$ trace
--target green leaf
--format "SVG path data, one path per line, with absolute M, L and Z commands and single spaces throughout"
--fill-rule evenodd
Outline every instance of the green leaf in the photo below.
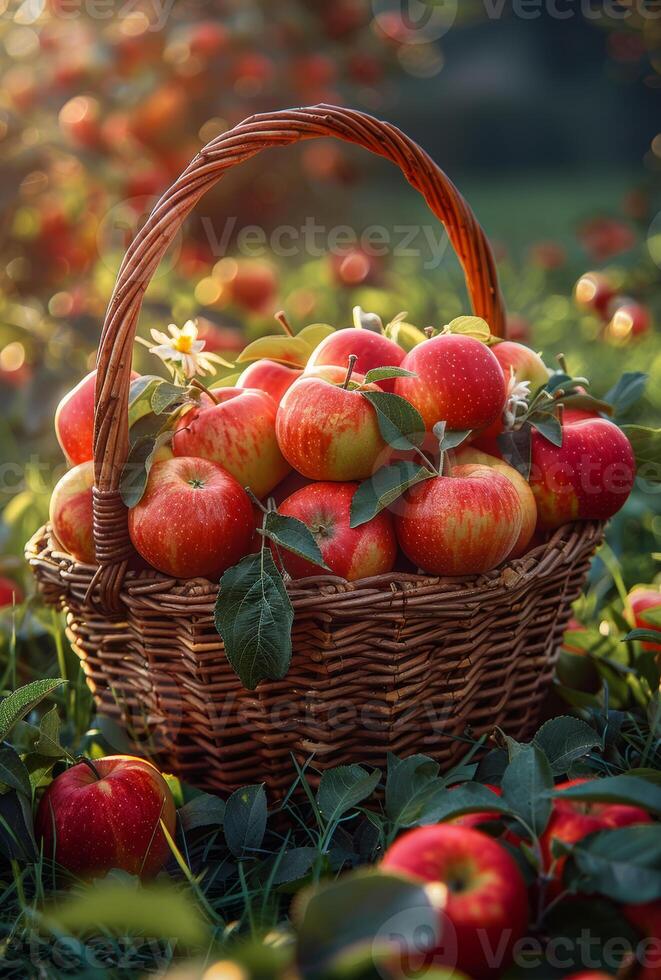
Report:
M 448 792 L 443 780 L 438 778 L 439 765 L 428 757 L 420 754 L 401 759 L 389 752 L 385 796 L 385 811 L 392 823 L 399 827 L 412 827 L 424 822 L 426 817 L 433 820 L 434 808 L 439 799 Z
M 623 637 L 623 641 L 636 641 L 657 643 L 661 643 L 661 631 L 657 630 L 641 628 L 637 628 L 630 631 Z
M 24 757 L 24 762 L 29 774 L 30 784 L 33 791 L 39 788 L 50 776 L 53 768 L 58 760 L 53 756 L 44 756 L 31 752 Z
M 33 751 L 42 756 L 51 757 L 55 760 L 67 757 L 69 753 L 60 743 L 59 739 L 60 733 L 60 721 L 57 708 L 53 706 L 42 718 L 38 729 L 36 729 L 37 739 L 33 747 Z
M 652 814 L 661 815 L 661 787 L 638 777 L 623 775 L 619 775 L 591 780 L 587 782 L 553 794 L 563 799 L 617 803 L 640 807 Z
M 437 947 L 441 941 L 439 906 L 433 903 L 424 882 L 416 882 L 401 876 L 373 870 L 361 870 L 318 886 L 315 891 L 300 894 L 294 909 L 298 910 L 297 947 L 297 966 L 302 980 L 326 980 L 330 977 L 346 977 L 362 975 L 361 970 L 367 970 L 371 976 L 376 962 L 399 962 L 402 947 L 415 950 L 418 955 Z
M 33 828 L 32 805 L 31 796 L 12 789 L 0 795 L 0 853 L 5 855 L 10 860 L 16 859 L 25 862 L 32 862 L 36 860 L 38 853 Z
M 553 777 L 550 764 L 544 753 L 534 744 L 520 746 L 519 750 L 506 768 L 501 784 L 504 801 L 525 823 L 538 837 L 545 828 L 551 813 L 552 803 L 550 795 L 553 788 Z
M 639 904 L 661 900 L 661 827 L 651 824 L 642 824 L 598 832 L 575 845 L 571 851 L 574 864 L 579 875 L 580 889 L 584 891 L 596 891 L 618 902 Z
M 471 430 L 451 430 L 447 429 L 447 424 L 443 421 L 439 421 L 433 427 L 433 434 L 438 439 L 440 451 L 444 452 L 456 448 L 464 442 L 471 434 Z
M 162 383 L 164 379 L 158 376 L 152 375 L 143 375 L 131 382 L 129 396 L 129 405 L 128 412 L 129 428 L 131 428 L 142 418 L 146 415 L 152 413 L 151 398 L 156 387 Z
M 661 458 L 661 428 L 655 429 L 638 425 L 623 425 L 622 430 L 629 440 L 632 446 L 637 467 L 646 467 L 644 478 L 647 482 L 655 483 L 661 482 L 661 468 L 658 463 Z
M 487 321 L 480 317 L 464 315 L 453 319 L 447 326 L 450 333 L 468 336 L 486 343 L 491 337 L 491 330 Z
M 555 775 L 565 774 L 573 762 L 589 753 L 591 749 L 602 747 L 602 740 L 593 727 L 580 719 L 570 716 L 558 716 L 544 723 L 535 735 L 534 744 L 544 752 Z
M 252 690 L 264 679 L 280 679 L 286 675 L 291 659 L 291 629 L 293 621 L 293 609 L 282 578 L 269 549 L 263 548 L 260 553 L 246 556 L 235 566 L 224 573 L 215 607 L 215 625 L 223 640 L 227 657 L 245 687 Z
M 565 391 L 573 390 L 576 386 L 575 380 L 565 372 L 561 371 L 554 371 L 543 386 L 543 390 L 547 391 L 551 394 L 561 388 Z
M 308 345 L 311 352 L 328 336 L 335 332 L 335 328 L 328 324 L 322 323 L 314 323 L 306 326 L 299 331 L 296 335 L 297 338 L 304 341 Z
M 521 429 L 504 432 L 496 438 L 504 460 L 516 469 L 527 480 L 530 474 L 531 464 L 531 429 L 529 425 L 524 425 Z
M 1 745 L 0 750 L 0 782 L 5 786 L 0 792 L 4 793 L 6 788 L 15 790 L 31 800 L 32 790 L 28 770 L 18 754 L 11 745 Z
M 99 880 L 46 908 L 40 916 L 40 923 L 56 935 L 98 935 L 100 923 L 105 934 L 120 936 L 143 936 L 187 947 L 208 947 L 210 931 L 190 893 L 171 884 L 162 883 L 138 886 L 131 881 L 127 883 L 109 878 Z
M 389 466 L 382 467 L 373 476 L 362 482 L 353 495 L 350 514 L 350 527 L 355 528 L 369 521 L 396 500 L 409 488 L 423 481 L 438 475 L 425 466 L 408 461 L 399 461 Z
M 277 545 L 325 569 L 329 569 L 324 561 L 317 543 L 309 528 L 299 519 L 279 514 L 273 511 L 266 515 L 264 528 L 260 530 L 263 535 Z
M 614 413 L 612 405 L 605 401 L 596 398 L 588 393 L 581 392 L 576 394 L 571 394 L 557 400 L 561 404 L 568 408 L 585 410 L 598 412 L 610 416 Z
M 284 850 L 275 854 L 266 861 L 260 870 L 260 881 L 265 882 L 270 880 L 273 885 L 278 885 L 298 881 L 307 875 L 319 854 L 317 848 L 310 846 L 303 846 Z
M 263 784 L 244 787 L 234 792 L 227 801 L 224 814 L 224 833 L 229 850 L 237 857 L 245 856 L 249 852 L 258 850 L 261 846 L 266 828 L 267 816 L 267 807 L 266 796 Z
M 618 381 L 604 396 L 604 400 L 612 405 L 615 415 L 619 416 L 625 414 L 642 396 L 649 376 L 642 372 L 625 372 Z
M 146 435 L 138 439 L 132 447 L 122 472 L 120 480 L 120 493 L 123 502 L 128 509 L 135 507 L 141 500 L 146 488 L 154 458 L 159 449 L 171 439 L 171 432 L 167 431 L 154 435 Z
M 161 415 L 177 404 L 180 404 L 187 399 L 190 389 L 162 380 L 160 385 L 156 386 L 151 397 L 151 409 L 157 415 Z
M 200 827 L 218 827 L 223 825 L 226 805 L 224 800 L 214 795 L 206 793 L 200 793 L 182 806 L 178 811 L 179 818 L 183 831 L 187 832 Z
M 0 741 L 4 741 L 15 724 L 24 717 L 57 688 L 67 682 L 61 678 L 34 681 L 18 689 L 0 702 Z
M 374 368 L 368 371 L 365 375 L 365 383 L 372 383 L 393 378 L 402 377 L 417 377 L 416 373 L 394 366 L 385 366 L 378 368 Z
M 530 415 L 528 420 L 531 426 L 541 435 L 550 442 L 557 447 L 562 447 L 562 428 L 559 419 L 554 415 L 548 412 L 543 412 L 539 411 Z
M 264 358 L 295 367 L 305 367 L 310 356 L 311 350 L 310 343 L 300 335 L 292 337 L 286 336 L 266 336 L 258 339 L 249 344 L 238 356 L 237 363 L 243 363 Z
M 443 822 L 464 814 L 483 811 L 511 815 L 511 807 L 500 797 L 486 786 L 475 782 L 468 782 L 455 788 L 446 788 L 442 798 L 436 798 L 433 813 L 433 820 Z
M 421 445 L 425 434 L 425 427 L 423 419 L 417 411 L 406 399 L 391 393 L 379 391 L 361 391 L 362 397 L 369 401 L 375 409 L 380 431 L 384 440 L 395 449 L 404 450 L 413 449 L 417 446 Z
M 370 773 L 359 765 L 352 765 L 339 767 L 325 771 L 321 777 L 317 793 L 317 805 L 327 824 L 336 821 L 345 813 L 353 808 L 372 793 L 381 779 L 381 773 L 378 769 Z

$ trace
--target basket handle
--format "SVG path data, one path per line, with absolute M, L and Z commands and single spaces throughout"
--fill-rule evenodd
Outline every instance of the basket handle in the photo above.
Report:
M 397 165 L 411 185 L 421 193 L 433 213 L 441 220 L 462 266 L 474 312 L 488 321 L 494 335 L 505 336 L 504 306 L 491 249 L 483 231 L 464 198 L 426 152 L 394 126 L 356 110 L 324 105 L 254 115 L 207 144 L 157 203 L 150 216 L 127 250 L 108 306 L 98 353 L 94 437 L 94 538 L 99 568 L 87 594 L 112 608 L 119 608 L 119 592 L 132 548 L 128 533 L 127 512 L 118 492 L 121 473 L 128 454 L 128 400 L 133 341 L 144 294 L 170 242 L 200 198 L 230 169 L 267 148 L 288 145 L 302 140 L 332 136 L 361 146 Z

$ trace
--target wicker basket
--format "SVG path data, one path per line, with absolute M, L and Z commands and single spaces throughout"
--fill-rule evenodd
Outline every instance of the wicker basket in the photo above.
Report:
M 261 780 L 276 794 L 290 786 L 294 772 L 292 755 L 302 764 L 313 754 L 316 769 L 357 761 L 383 766 L 388 750 L 400 755 L 421 751 L 449 766 L 466 748 L 466 737 L 478 737 L 497 726 L 521 738 L 533 732 L 552 675 L 559 641 L 603 530 L 599 523 L 570 524 L 523 557 L 480 577 L 448 579 L 399 573 L 351 583 L 326 575 L 297 581 L 288 586 L 295 611 L 292 668 L 282 681 L 261 683 L 253 693 L 242 688 L 226 658 L 211 616 L 218 585 L 202 579 L 177 581 L 154 571 L 133 571 L 126 512 L 117 489 L 128 446 L 128 400 L 132 347 L 143 294 L 169 243 L 199 199 L 228 169 L 267 148 L 330 135 L 362 146 L 396 164 L 442 222 L 463 266 L 474 311 L 488 321 L 495 335 L 504 335 L 504 310 L 491 249 L 468 204 L 428 155 L 393 126 L 352 110 L 319 106 L 254 116 L 208 144 L 160 200 L 124 258 L 106 316 L 98 356 L 95 431 L 94 533 L 98 566 L 82 565 L 63 553 L 44 527 L 28 543 L 26 553 L 46 601 L 65 609 L 68 631 L 100 710 L 119 721 L 163 767 L 204 788 L 223 791 Z

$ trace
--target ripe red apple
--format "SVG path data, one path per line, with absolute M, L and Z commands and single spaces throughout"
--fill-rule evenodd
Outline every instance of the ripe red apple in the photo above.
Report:
M 448 824 L 417 828 L 403 835 L 387 850 L 380 867 L 390 872 L 399 872 L 425 882 L 440 882 L 448 888 L 447 904 L 441 914 L 441 945 L 434 955 L 434 965 L 449 965 L 481 978 L 501 972 L 509 963 L 513 946 L 523 934 L 528 921 L 528 903 L 526 885 L 515 861 L 501 845 L 488 836 L 472 828 Z
M 386 573 L 393 569 L 397 555 L 397 544 L 391 516 L 385 510 L 368 522 L 356 528 L 350 528 L 350 503 L 359 484 L 319 482 L 310 484 L 289 496 L 278 509 L 280 514 L 299 519 L 310 529 L 320 549 L 323 558 L 333 574 L 352 581 Z M 282 551 L 281 556 L 285 568 L 293 578 L 323 574 L 323 570 L 290 552 Z
M 202 395 L 200 405 L 187 412 L 179 421 L 173 439 L 173 450 L 176 457 L 197 457 L 210 460 L 220 465 L 244 487 L 249 487 L 257 497 L 265 496 L 282 480 L 290 469 L 279 448 L 275 430 L 277 405 L 268 393 L 260 390 L 236 387 L 214 389 L 217 405 L 206 395 Z
M 87 375 L 69 392 L 60 401 L 55 414 L 55 431 L 60 446 L 68 462 L 73 465 L 93 459 L 93 447 L 94 407 L 96 370 Z M 131 380 L 135 380 L 140 375 L 131 371 Z
M 608 337 L 617 342 L 626 342 L 632 338 L 639 337 L 649 332 L 652 325 L 652 319 L 650 311 L 646 306 L 629 299 L 620 298 L 612 303 L 615 307 L 606 330 Z
M 289 388 L 281 401 L 276 420 L 276 432 L 281 451 L 289 463 L 303 475 L 311 479 L 340 481 L 361 480 L 372 475 L 378 460 L 386 450 L 386 445 L 380 433 L 375 410 L 355 388 L 342 388 L 347 372 L 344 367 L 328 366 L 304 375 Z M 353 373 L 350 381 L 362 385 L 364 390 L 378 390 L 376 385 L 364 385 L 363 375 Z
M 535 530 L 537 522 L 537 506 L 530 485 L 518 471 L 503 460 L 476 449 L 471 446 L 460 446 L 454 453 L 454 465 L 477 464 L 490 467 L 505 476 L 512 484 L 517 494 L 521 508 L 521 527 L 520 532 L 508 557 L 513 558 L 519 557 L 527 551 Z
M 19 585 L 12 580 L 4 576 L 0 576 L 0 608 L 2 608 L 23 602 L 24 596 L 23 592 Z
M 561 447 L 557 447 L 534 430 L 532 435 L 531 468 L 529 481 L 537 502 L 539 529 L 550 530 L 575 520 L 606 520 L 615 514 L 625 503 L 633 486 L 635 475 L 635 461 L 631 445 L 622 431 L 610 421 L 598 418 L 578 422 L 562 426 L 563 440 Z
M 549 897 L 553 897 L 560 892 L 566 857 L 552 858 L 552 842 L 556 840 L 569 844 L 577 843 L 589 834 L 601 830 L 649 823 L 653 820 L 646 811 L 639 807 L 617 804 L 555 798 L 550 820 L 540 840 L 544 865 L 548 873 L 553 865 L 553 880 L 549 887 Z M 592 781 L 583 778 L 568 781 L 556 786 L 556 790 L 563 790 Z
M 345 366 L 351 354 L 356 355 L 355 371 L 364 375 L 371 369 L 387 366 L 400 366 L 405 356 L 404 349 L 380 333 L 365 328 L 344 328 L 324 338 L 311 354 L 306 367 L 306 373 L 321 366 L 332 365 Z M 378 382 L 378 387 L 389 392 L 394 391 L 394 379 Z
M 80 762 L 56 777 L 46 790 L 37 809 L 35 828 L 37 839 L 43 838 L 45 856 L 73 874 L 85 878 L 101 876 L 114 868 L 145 877 L 155 874 L 167 860 L 170 850 L 160 824 L 160 820 L 174 836 L 176 819 L 175 805 L 169 787 L 156 767 L 145 760 L 126 755 L 114 755 L 96 760 L 92 763 Z
M 645 610 L 661 609 L 661 588 L 640 586 L 631 591 L 629 595 L 629 600 L 632 616 L 628 617 L 631 621 L 630 626 L 637 628 L 657 629 L 661 630 L 661 626 L 656 627 L 644 616 Z M 661 652 L 661 643 L 643 642 L 643 649 Z
M 432 574 L 453 576 L 483 573 L 497 566 L 509 556 L 521 533 L 522 511 L 518 493 L 509 479 L 492 467 L 474 464 L 454 466 L 450 476 L 441 476 L 427 480 L 409 489 L 396 505 L 395 530 L 402 550 L 414 564 Z
M 603 315 L 614 295 L 614 289 L 607 276 L 598 272 L 586 272 L 576 283 L 574 293 L 576 304 L 583 308 Z
M 549 380 L 549 371 L 539 354 L 523 344 L 510 341 L 503 341 L 490 348 L 501 367 L 507 381 L 512 370 L 517 382 L 529 381 L 532 394 Z
M 53 532 L 63 549 L 78 561 L 88 564 L 95 563 L 93 530 L 92 489 L 94 482 L 94 466 L 91 460 L 79 464 L 66 472 L 56 485 L 51 496 L 49 508 L 49 518 Z
M 236 388 L 250 388 L 257 389 L 267 392 L 278 405 L 287 389 L 303 374 L 302 369 L 293 368 L 265 359 L 261 359 L 250 364 L 242 373 L 236 382 Z
M 405 356 L 400 367 L 414 373 L 416 377 L 395 378 L 394 392 L 407 399 L 421 414 L 429 431 L 440 420 L 446 421 L 448 430 L 479 430 L 487 427 L 500 416 L 505 406 L 507 387 L 504 374 L 495 356 L 487 346 L 476 339 L 455 334 L 444 334 L 430 339 L 418 345 Z
M 278 287 L 278 282 L 275 269 L 270 262 L 256 259 L 242 259 L 237 264 L 236 271 L 229 283 L 229 290 L 232 301 L 252 312 L 261 313 L 268 311 L 276 298 Z
M 248 553 L 253 539 L 255 523 L 252 505 L 245 491 L 235 479 L 219 465 L 208 460 L 188 457 L 175 458 L 154 464 L 151 470 L 144 495 L 138 504 L 129 511 L 129 533 L 134 546 L 140 555 L 157 570 L 178 578 L 209 577 L 216 578 Z

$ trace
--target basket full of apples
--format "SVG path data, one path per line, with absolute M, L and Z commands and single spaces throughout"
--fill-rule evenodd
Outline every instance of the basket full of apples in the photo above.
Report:
M 570 377 L 563 362 L 552 371 L 534 351 L 504 338 L 504 308 L 490 247 L 468 204 L 428 155 L 393 126 L 352 110 L 321 106 L 254 116 L 208 144 L 160 201 L 127 252 L 109 305 L 95 370 L 64 398 L 55 417 L 57 436 L 71 467 L 52 493 L 50 523 L 28 542 L 27 553 L 45 599 L 66 609 L 69 634 L 101 711 L 121 722 L 165 766 L 195 784 L 218 790 L 264 781 L 274 793 L 288 789 L 294 772 L 312 758 L 315 771 L 345 763 L 384 764 L 389 751 L 400 756 L 420 751 L 448 765 L 464 752 L 466 743 L 499 727 L 520 739 L 534 732 L 567 621 L 607 519 L 623 505 L 633 485 L 636 463 L 628 436 L 608 418 L 611 406 L 590 396 L 587 379 Z M 231 167 L 266 148 L 329 135 L 363 146 L 396 164 L 442 222 L 464 268 L 474 314 L 421 330 L 399 314 L 388 324 L 356 307 L 351 327 L 311 324 L 295 331 L 282 313 L 277 333 L 250 343 L 224 380 L 203 382 L 221 358 L 205 351 L 194 322 L 154 334 L 151 349 L 169 368 L 170 376 L 132 374 L 131 355 L 143 293 L 170 241 L 201 196 Z

